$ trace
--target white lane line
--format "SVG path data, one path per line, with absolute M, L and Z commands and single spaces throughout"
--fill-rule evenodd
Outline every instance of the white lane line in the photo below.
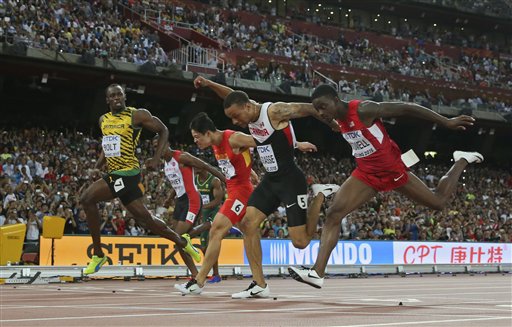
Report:
M 44 321 L 67 320 L 90 319 L 119 318 L 148 317 L 161 316 L 190 315 L 204 315 L 221 314 L 223 315 L 237 313 L 271 313 L 281 314 L 284 312 L 293 313 L 295 312 L 302 313 L 306 312 L 319 313 L 318 308 L 304 307 L 302 308 L 295 308 L 261 309 L 225 310 L 222 308 L 217 309 L 197 311 L 192 309 L 187 309 L 187 312 L 160 313 L 117 315 L 108 315 L 78 316 L 39 318 L 8 319 L 0 320 L 0 323 L 9 322 Z M 350 314 L 354 314 L 382 316 L 399 316 L 422 317 L 432 317 L 433 313 L 424 314 L 402 313 L 385 313 L 379 312 L 355 311 L 350 311 Z M 481 316 L 470 319 L 442 320 L 429 322 L 445 322 L 460 321 L 510 319 L 510 317 Z M 343 313 L 339 306 L 331 306 L 329 307 L 323 307 L 321 312 Z M 383 324 L 382 326 L 393 325 L 411 324 L 411 322 L 406 323 L 395 323 Z M 457 316 L 459 314 L 447 314 L 445 315 L 435 315 L 442 317 L 444 316 L 449 317 Z M 363 326 L 381 326 L 379 323 L 374 325 L 355 325 L 350 327 Z M 184 311 L 184 309 L 165 309 L 169 310 Z M 414 320 L 412 324 L 423 323 Z M 345 307 L 343 308 L 351 309 L 351 307 Z M 359 309 L 364 308 L 359 305 Z M 468 316 L 466 314 L 460 316 Z
M 459 322 L 469 322 L 478 321 L 501 320 L 512 320 L 512 318 L 508 317 L 490 317 L 488 318 L 474 318 L 460 319 L 440 320 L 418 321 L 399 322 L 385 323 L 368 324 L 348 325 L 330 326 L 333 327 L 364 327 L 385 326 L 411 325 L 430 324 L 444 323 Z

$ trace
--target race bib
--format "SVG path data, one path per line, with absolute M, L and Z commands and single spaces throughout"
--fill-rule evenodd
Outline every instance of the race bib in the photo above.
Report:
M 240 215 L 245 206 L 240 200 L 236 199 L 235 200 L 231 208 L 231 212 L 232 210 L 236 215 Z
M 173 157 L 170 161 L 165 163 L 164 172 L 171 184 L 176 193 L 176 196 L 179 197 L 186 193 L 183 177 L 179 168 L 179 164 Z
M 105 156 L 106 157 L 117 157 L 121 156 L 121 136 L 117 135 L 108 135 L 103 137 L 102 141 L 102 145 Z
M 375 148 L 370 142 L 362 133 L 360 130 L 353 131 L 344 133 L 343 132 L 343 136 L 347 142 L 351 145 L 352 149 L 352 155 L 356 158 L 361 158 L 366 157 L 376 152 Z
M 218 165 L 222 172 L 228 180 L 229 179 L 230 179 L 236 175 L 235 169 L 231 162 L 230 163 L 229 159 L 218 159 Z
M 186 217 L 186 221 L 193 224 L 195 220 L 196 215 L 194 213 L 190 212 L 188 212 Z
M 210 203 L 210 197 L 209 195 L 205 195 L 201 194 L 202 202 L 203 205 L 205 205 L 209 203 Z
M 267 172 L 274 172 L 278 171 L 278 166 L 276 158 L 274 154 L 272 146 L 269 144 L 267 145 L 257 146 L 257 150 L 260 158 L 260 160 L 264 167 Z

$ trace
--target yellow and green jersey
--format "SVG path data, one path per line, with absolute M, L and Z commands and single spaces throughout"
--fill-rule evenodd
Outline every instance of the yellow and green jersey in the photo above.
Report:
M 101 123 L 101 129 L 103 136 L 102 141 L 102 145 L 105 156 L 107 162 L 108 172 L 126 176 L 132 176 L 140 173 L 140 164 L 138 159 L 135 154 L 141 132 L 141 128 L 134 127 L 132 123 L 133 114 L 137 109 L 132 107 L 128 107 L 121 112 L 114 114 L 111 112 L 104 114 Z

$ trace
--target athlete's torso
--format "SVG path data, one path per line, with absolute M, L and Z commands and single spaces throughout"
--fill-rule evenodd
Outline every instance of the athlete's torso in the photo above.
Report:
M 379 172 L 391 169 L 401 164 L 400 150 L 396 143 L 390 138 L 381 120 L 376 120 L 372 126 L 366 127 L 360 119 L 358 113 L 358 108 L 361 100 L 354 100 L 349 102 L 349 107 L 347 115 L 344 120 L 337 120 L 344 138 L 352 146 L 352 154 L 355 158 L 358 167 L 361 171 L 369 173 Z
M 100 127 L 103 135 L 102 142 L 103 151 L 107 162 L 108 172 L 110 173 L 129 174 L 133 175 L 140 171 L 140 164 L 135 154 L 136 148 L 141 132 L 141 128 L 134 128 L 132 124 L 132 117 L 136 109 L 132 107 L 128 107 L 119 113 L 115 114 L 109 112 L 103 115 Z
M 238 154 L 235 154 L 229 143 L 229 138 L 235 132 L 232 130 L 224 130 L 221 144 L 212 146 L 219 167 L 226 178 L 226 185 L 228 190 L 233 187 L 239 186 L 250 185 L 250 176 L 252 165 L 252 159 L 248 149 Z
M 198 192 L 194 183 L 194 172 L 192 167 L 179 165 L 178 159 L 182 152 L 174 149 L 171 160 L 165 162 L 164 170 L 166 177 L 167 177 L 176 193 L 176 197 L 180 197 L 186 193 Z
M 294 151 L 296 140 L 291 121 L 288 124 L 288 126 L 280 130 L 275 130 L 270 121 L 268 114 L 268 110 L 272 103 L 268 102 L 262 105 L 258 120 L 249 124 L 249 130 L 257 145 L 257 150 L 261 161 L 266 171 L 270 175 L 280 175 L 285 173 L 296 167 L 294 156 Z

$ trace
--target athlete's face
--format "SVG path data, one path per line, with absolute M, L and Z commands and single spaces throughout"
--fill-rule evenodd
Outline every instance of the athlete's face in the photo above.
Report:
M 322 118 L 329 121 L 333 119 L 336 119 L 336 98 L 334 98 L 326 96 L 321 96 L 323 97 L 319 97 L 312 101 L 312 103 L 314 107 L 319 113 Z
M 106 101 L 111 111 L 120 111 L 124 109 L 125 107 L 125 100 L 126 100 L 124 91 L 123 90 L 120 86 L 112 86 L 108 88 L 106 96 Z
M 246 128 L 251 121 L 250 107 L 250 103 L 242 104 L 235 104 L 225 109 L 225 115 L 231 119 L 233 124 L 241 127 Z
M 204 134 L 198 132 L 193 129 L 192 128 L 191 132 L 194 142 L 200 149 L 204 149 L 207 148 L 212 145 L 211 134 L 212 133 L 208 131 Z

